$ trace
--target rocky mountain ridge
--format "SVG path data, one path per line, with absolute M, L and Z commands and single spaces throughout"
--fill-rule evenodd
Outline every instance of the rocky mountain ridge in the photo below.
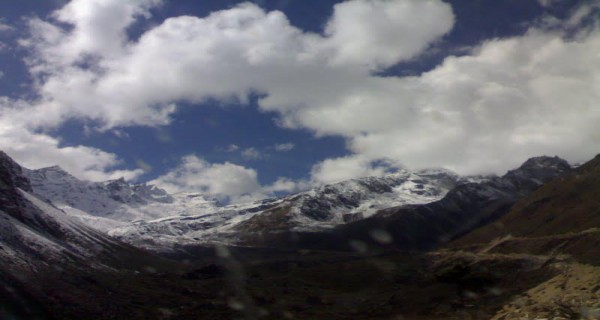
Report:
M 111 255 L 116 252 L 132 252 L 136 249 L 88 226 L 81 223 L 47 201 L 33 194 L 32 185 L 27 177 L 26 171 L 4 153 L 0 151 L 0 257 L 0 265 L 11 270 L 36 269 L 50 263 L 70 263 L 74 265 L 96 266 L 100 268 L 110 267 L 108 260 L 112 260 Z
M 235 233 L 239 232 L 237 225 L 256 216 L 267 214 L 282 207 L 289 208 L 293 213 L 286 218 L 288 228 L 314 231 L 331 228 L 337 225 L 363 219 L 384 208 L 401 205 L 426 203 L 437 200 L 455 186 L 470 181 L 451 172 L 441 169 L 414 172 L 403 170 L 381 177 L 365 177 L 322 186 L 280 198 L 267 199 L 246 203 L 223 205 L 199 193 L 185 192 L 171 195 L 155 186 L 140 184 L 131 185 L 122 179 L 103 182 L 91 182 L 78 180 L 58 166 L 34 170 L 25 170 L 35 194 L 50 201 L 65 212 L 92 227 L 137 245 L 191 242 L 235 241 Z
M 528 160 L 518 168 L 507 172 L 504 176 L 492 178 L 480 183 L 468 183 L 460 185 L 451 190 L 441 200 L 419 205 L 406 205 L 382 209 L 370 217 L 359 221 L 351 222 L 323 232 L 294 232 L 290 230 L 282 230 L 278 233 L 266 233 L 250 224 L 253 220 L 249 220 L 246 226 L 251 232 L 242 233 L 246 235 L 244 241 L 258 245 L 273 243 L 286 247 L 293 246 L 305 248 L 328 248 L 334 250 L 355 250 L 362 251 L 380 247 L 392 247 L 409 250 L 433 248 L 449 241 L 473 229 L 496 219 L 506 213 L 512 205 L 547 182 L 572 170 L 567 162 L 557 157 L 536 157 Z
M 143 184 L 132 185 L 121 179 L 104 182 L 80 181 L 57 166 L 35 170 L 23 170 L 23 179 L 30 181 L 31 191 L 87 225 L 133 245 L 159 250 L 164 250 L 174 246 L 216 243 L 263 246 L 273 243 L 283 246 L 312 246 L 345 249 L 384 244 L 391 244 L 406 248 L 427 248 L 454 238 L 505 213 L 516 201 L 552 179 L 572 169 L 567 162 L 556 157 L 538 157 L 527 160 L 522 166 L 499 177 L 489 177 L 473 182 L 448 171 L 439 169 L 414 172 L 403 170 L 380 177 L 365 177 L 317 187 L 307 191 L 278 198 L 261 200 L 248 203 L 223 205 L 198 193 L 182 193 L 171 195 L 154 186 Z
M 440 170 L 415 173 L 405 170 L 382 177 L 369 177 L 350 180 L 315 188 L 308 191 L 276 199 L 266 199 L 252 203 L 226 206 L 215 212 L 196 215 L 176 216 L 150 221 L 141 221 L 133 225 L 112 230 L 111 234 L 127 242 L 152 248 L 167 245 L 204 242 L 229 243 L 239 243 L 240 235 L 249 231 L 243 227 L 249 223 L 265 220 L 261 230 L 269 232 L 278 232 L 281 227 L 287 230 L 297 230 L 317 232 L 350 222 L 363 219 L 383 208 L 400 205 L 426 203 L 439 199 L 449 190 L 456 185 L 467 181 L 450 172 Z
M 597 234 L 600 226 L 600 202 L 597 197 L 600 192 L 600 154 L 592 160 L 574 169 L 570 172 L 544 185 L 524 199 L 515 204 L 508 213 L 491 223 L 473 230 L 451 243 L 452 247 L 457 247 L 482 243 L 487 243 L 494 240 L 499 246 L 500 242 L 514 243 L 521 239 L 536 239 L 547 240 L 562 239 L 555 242 L 555 246 L 566 245 L 566 239 L 570 237 L 577 238 L 587 238 L 587 244 L 600 241 L 588 239 Z M 599 264 L 600 259 L 596 259 Z

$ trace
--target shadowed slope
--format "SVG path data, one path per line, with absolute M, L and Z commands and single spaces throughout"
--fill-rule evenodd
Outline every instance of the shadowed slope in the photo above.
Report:
M 600 227 L 600 155 L 571 172 L 564 175 L 546 184 L 527 197 L 515 204 L 510 211 L 495 222 L 475 230 L 453 242 L 453 245 L 463 245 L 476 243 L 487 242 L 493 239 L 509 235 L 516 237 L 538 237 L 581 232 L 593 228 Z

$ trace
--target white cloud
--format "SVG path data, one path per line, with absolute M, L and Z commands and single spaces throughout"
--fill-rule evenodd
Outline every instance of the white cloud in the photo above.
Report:
M 142 0 L 128 1 L 74 0 L 52 14 L 57 23 L 52 23 L 36 18 L 28 19 L 30 36 L 20 40 L 20 44 L 29 50 L 30 54 L 26 59 L 30 73 L 35 77 L 39 100 L 31 101 L 32 107 L 22 110 L 15 110 L 13 117 L 26 124 L 35 127 L 54 127 L 71 118 L 79 118 L 99 121 L 104 128 L 130 124 L 153 125 L 167 124 L 171 113 L 175 111 L 175 105 L 170 103 L 159 104 L 149 101 L 147 105 L 142 105 L 118 92 L 106 92 L 100 87 L 101 79 L 112 72 L 121 72 L 110 68 L 111 64 L 123 58 L 129 49 L 130 44 L 126 34 L 127 28 L 140 17 L 148 16 L 150 8 L 161 3 L 157 0 Z M 72 28 L 64 28 L 65 23 Z
M 385 2 L 355 0 L 336 7 L 325 36 L 304 32 L 290 25 L 284 14 L 278 11 L 266 12 L 255 5 L 247 3 L 200 18 L 186 16 L 171 18 L 142 34 L 138 41 L 128 40 L 126 30 L 135 20 L 149 15 L 149 9 L 161 3 L 155 0 L 124 1 L 74 0 L 51 15 L 56 21 L 45 21 L 35 17 L 29 21 L 31 35 L 19 42 L 30 51 L 27 61 L 31 73 L 36 80 L 37 101 L 19 101 L 3 111 L 4 120 L 32 130 L 55 127 L 72 118 L 83 119 L 104 129 L 130 125 L 166 125 L 176 108 L 173 102 L 184 100 L 196 102 L 211 98 L 245 103 L 249 92 L 257 91 L 269 94 L 261 102 L 262 109 L 279 111 L 288 119 L 286 111 L 314 102 L 333 100 L 367 75 L 368 68 L 377 68 L 410 58 L 451 28 L 453 18 L 450 7 L 437 0 L 424 5 L 421 1 L 401 0 Z M 412 17 L 414 13 L 423 9 L 432 10 L 419 19 L 419 27 L 400 21 Z M 359 18 L 351 25 L 365 31 L 349 40 L 345 20 Z M 261 155 L 254 149 L 246 149 L 245 157 L 257 158 Z M 400 41 L 389 42 L 391 30 L 402 36 Z M 321 90 L 336 82 L 341 83 L 330 92 Z M 385 23 L 375 23 L 377 15 L 385 15 Z M 402 49 L 400 53 L 381 54 L 382 51 Z M 357 61 L 357 54 L 365 54 L 365 60 Z
M 538 2 L 541 6 L 546 8 L 551 7 L 560 2 L 565 0 L 538 0 Z
M 2 19 L 0 19 L 0 32 L 4 32 L 13 31 L 14 29 L 13 27 L 9 25 L 4 23 Z
M 59 68 L 78 63 L 84 62 L 88 59 L 109 58 L 120 56 L 124 53 L 128 39 L 125 30 L 140 16 L 149 17 L 149 9 L 160 4 L 161 0 L 134 0 L 130 1 L 110 0 L 73 0 L 52 14 L 53 18 L 60 23 L 72 25 L 72 29 L 68 31 L 56 26 L 37 19 L 31 21 L 36 40 L 41 40 L 41 42 L 25 42 L 35 50 L 39 58 L 52 62 L 53 66 L 44 65 L 44 67 Z M 52 72 L 54 70 L 36 70 Z
M 327 159 L 313 166 L 311 173 L 311 179 L 313 183 L 320 184 L 328 184 L 360 177 L 371 176 L 380 176 L 390 172 L 391 166 L 376 165 L 369 159 L 359 155 L 350 156 L 337 158 Z
M 14 29 L 13 27 L 9 25 L 4 23 L 2 19 L 0 17 L 0 35 L 3 33 L 5 33 L 13 31 Z M 0 52 L 4 51 L 7 47 L 7 45 L 2 41 L 0 41 Z M 2 72 L 0 70 L 0 77 L 2 76 Z
M 268 194 L 272 194 L 276 192 L 280 192 L 289 193 L 296 192 L 305 189 L 309 187 L 309 183 L 305 181 L 300 180 L 296 181 L 288 178 L 283 177 L 279 177 L 277 180 L 270 185 L 263 187 L 262 192 Z
M 589 3 L 585 3 L 575 8 L 575 9 L 568 18 L 565 23 L 566 27 L 574 28 L 578 27 L 585 19 L 598 14 L 597 10 L 600 9 L 600 2 L 596 2 L 590 1 Z
M 322 89 L 325 81 L 350 76 L 365 75 L 364 65 L 377 68 L 411 58 L 450 29 L 453 19 L 450 7 L 438 0 L 421 1 L 411 0 L 380 1 L 354 0 L 336 6 L 324 36 L 304 32 L 290 25 L 284 14 L 278 11 L 265 12 L 254 4 L 244 3 L 230 9 L 216 12 L 204 18 L 186 16 L 171 18 L 144 33 L 137 42 L 127 41 L 125 29 L 137 18 L 147 15 L 151 7 L 160 4 L 156 0 L 134 1 L 89 1 L 75 0 L 52 15 L 61 23 L 71 24 L 73 28 L 67 29 L 58 24 L 35 19 L 30 20 L 31 37 L 20 42 L 32 52 L 28 60 L 31 71 L 39 82 L 38 92 L 41 97 L 20 121 L 37 126 L 56 126 L 72 116 L 100 121 L 104 128 L 127 125 L 165 125 L 175 110 L 174 101 L 188 100 L 194 102 L 214 98 L 246 102 L 248 93 L 253 91 L 266 92 L 270 96 L 263 101 L 264 108 L 280 108 L 307 104 L 307 90 Z M 348 34 L 350 26 L 364 32 Z M 322 79 L 311 85 L 315 79 Z M 300 89 L 296 95 L 291 92 Z
M 580 41 L 570 42 L 564 40 L 560 34 L 549 34 L 532 29 L 526 36 L 486 42 L 470 56 L 447 58 L 443 64 L 417 78 L 405 79 L 397 87 L 399 92 L 413 88 L 413 93 L 405 96 L 409 102 L 397 103 L 397 125 L 385 123 L 377 129 L 350 136 L 350 149 L 369 158 L 388 158 L 400 160 L 410 167 L 444 166 L 462 173 L 473 173 L 489 171 L 500 172 L 516 165 L 528 157 L 541 154 L 560 155 L 572 161 L 581 161 L 592 157 L 600 148 L 600 130 L 596 124 L 600 119 L 600 109 L 596 107 L 600 97 L 598 71 L 600 67 L 600 58 L 595 52 L 600 52 L 600 36 L 598 32 Z M 384 101 L 395 96 L 396 92 L 382 91 L 377 94 Z M 378 113 L 386 111 L 382 104 L 372 104 L 371 112 Z
M 262 155 L 256 148 L 252 147 L 246 149 L 241 152 L 242 157 L 247 160 L 257 160 L 262 158 L 263 157 Z
M 538 0 L 538 3 L 543 7 L 549 7 L 553 5 L 553 3 L 557 2 L 557 0 Z
M 179 165 L 163 175 L 149 182 L 158 186 L 172 193 L 186 191 L 200 192 L 208 196 L 216 197 L 224 201 L 239 202 L 245 202 L 258 200 L 274 196 L 277 193 L 287 193 L 296 192 L 307 188 L 311 185 L 305 180 L 294 180 L 280 176 L 275 182 L 264 186 L 259 183 L 257 172 L 253 169 L 227 162 L 223 163 L 210 163 L 205 160 L 194 155 L 183 156 Z
M 129 140 L 131 139 L 130 135 L 126 132 L 122 130 L 118 129 L 113 129 L 111 132 L 113 135 L 121 139 Z
M 333 54 L 332 62 L 335 64 L 365 66 L 371 69 L 378 69 L 393 65 L 399 61 L 411 59 L 424 50 L 430 44 L 449 31 L 455 22 L 451 7 L 447 4 L 440 1 L 420 0 L 388 1 L 366 0 L 356 0 L 339 3 L 335 5 L 333 15 L 325 29 L 325 33 L 328 37 L 324 45 L 332 48 Z
M 501 172 L 534 155 L 556 154 L 572 161 L 583 161 L 600 150 L 599 113 L 600 32 L 597 27 L 566 40 L 561 32 L 537 28 L 521 36 L 485 41 L 480 47 L 461 57 L 449 57 L 431 71 L 412 77 L 378 77 L 372 72 L 417 57 L 451 29 L 454 18 L 450 7 L 439 0 L 353 0 L 336 5 L 323 35 L 305 32 L 291 25 L 283 13 L 277 11 L 267 12 L 249 2 L 202 18 L 187 16 L 171 18 L 143 33 L 137 41 L 127 40 L 125 30 L 134 20 L 147 14 L 156 1 L 125 2 L 116 0 L 105 2 L 77 0 L 53 15 L 61 22 L 73 24 L 73 29 L 38 19 L 31 20 L 32 37 L 21 42 L 30 49 L 29 66 L 37 82 L 39 101 L 28 101 L 31 107 L 13 108 L 3 114 L 12 122 L 29 128 L 52 127 L 72 117 L 99 122 L 103 128 L 132 125 L 167 125 L 178 101 L 200 102 L 212 98 L 230 102 L 247 103 L 249 93 L 261 92 L 260 109 L 279 113 L 281 125 L 291 128 L 308 128 L 318 135 L 334 135 L 346 138 L 352 156 L 324 161 L 313 169 L 314 180 L 331 181 L 349 176 L 380 174 L 385 168 L 372 164 L 380 158 L 402 163 L 410 167 L 444 166 L 461 173 L 489 171 Z M 581 9 L 562 24 L 567 28 L 593 16 L 594 10 Z M 104 30 L 94 22 L 115 23 Z
M 289 143 L 276 144 L 275 143 L 274 148 L 276 151 L 283 152 L 287 152 L 292 150 L 293 148 L 294 150 L 295 145 L 294 143 L 288 142 Z
M 182 158 L 181 164 L 172 170 L 150 182 L 170 192 L 191 191 L 195 191 L 203 193 L 223 199 L 233 198 L 253 193 L 259 191 L 261 187 L 257 179 L 257 171 L 227 162 L 223 163 L 212 164 L 194 155 L 189 155 Z
M 227 152 L 234 152 L 238 150 L 239 150 L 240 147 L 238 145 L 234 144 L 230 144 L 225 150 Z
M 101 181 L 123 177 L 127 180 L 134 180 L 145 172 L 141 169 L 129 170 L 120 170 L 114 168 L 122 164 L 115 154 L 105 152 L 99 149 L 83 146 L 60 146 L 60 141 L 48 135 L 39 133 L 32 133 L 24 128 L 2 121 L 0 116 L 0 145 L 3 150 L 16 161 L 25 167 L 33 169 L 55 165 L 59 165 L 68 172 L 81 179 L 95 181 Z

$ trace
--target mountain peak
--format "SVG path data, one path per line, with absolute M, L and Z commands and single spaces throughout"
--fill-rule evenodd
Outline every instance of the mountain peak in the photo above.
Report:
M 52 165 L 54 166 L 51 166 L 43 168 L 41 168 L 45 170 L 60 171 L 65 171 L 61 166 L 57 165 Z
M 104 182 L 105 185 L 110 186 L 118 186 L 116 185 L 123 186 L 129 186 L 129 183 L 123 178 L 125 177 L 121 177 L 117 179 L 108 180 Z
M 30 169 L 31 172 L 39 174 L 45 177 L 52 177 L 55 179 L 69 178 L 70 179 L 76 179 L 75 177 L 58 165 L 53 165 L 55 166 L 44 167 L 39 169 L 31 170 Z
M 552 168 L 559 169 L 563 169 L 567 170 L 571 168 L 571 165 L 565 160 L 556 156 L 552 157 L 548 156 L 541 156 L 535 157 L 529 159 L 522 164 L 517 170 L 525 170 L 545 168 L 547 169 Z
M 37 169 L 33 171 L 46 172 L 59 172 L 63 173 L 68 174 L 68 172 L 58 165 L 52 165 L 54 166 L 45 167 L 38 169 Z
M 23 174 L 23 168 L 4 152 L 0 150 L 0 182 L 6 186 L 14 186 L 26 191 L 31 191 L 31 185 L 28 178 Z
M 584 172 L 600 170 L 600 154 L 598 154 L 591 160 L 585 163 L 581 164 L 577 169 L 578 172 Z
M 547 178 L 556 176 L 571 171 L 572 169 L 571 165 L 565 160 L 558 157 L 541 156 L 531 158 L 526 161 L 518 168 L 507 172 L 504 176 L 514 183 L 519 184 L 524 182 L 528 183 L 532 181 L 539 184 Z M 533 180 L 530 178 L 536 178 Z

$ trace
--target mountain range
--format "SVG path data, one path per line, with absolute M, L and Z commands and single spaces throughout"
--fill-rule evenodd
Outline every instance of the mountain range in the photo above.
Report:
M 139 246 L 162 248 L 170 244 L 223 242 L 230 243 L 240 243 L 239 234 L 259 231 L 257 226 L 265 219 L 262 229 L 270 232 L 281 229 L 297 231 L 322 231 L 353 221 L 361 220 L 375 214 L 382 209 L 410 204 L 421 204 L 441 199 L 446 193 L 457 185 L 466 183 L 476 178 L 463 178 L 451 172 L 440 169 L 415 172 L 404 170 L 381 177 L 366 177 L 318 187 L 299 193 L 276 199 L 265 199 L 247 203 L 223 205 L 216 200 L 199 193 L 184 192 L 171 195 L 155 186 L 143 184 L 129 184 L 122 179 L 103 182 L 80 181 L 58 166 L 33 170 L 24 169 L 24 173 L 31 183 L 32 191 L 38 196 L 51 202 L 70 216 L 93 228 Z M 275 211 L 283 214 L 274 215 Z
M 600 319 L 600 220 L 597 196 L 600 186 L 600 156 L 576 168 L 557 157 L 535 157 L 500 177 L 462 177 L 442 169 L 416 171 L 403 170 L 381 177 L 368 177 L 320 186 L 300 193 L 246 203 L 224 204 L 198 193 L 171 194 L 148 184 L 130 184 L 122 179 L 103 182 L 81 181 L 57 166 L 34 170 L 25 169 L 0 151 L 0 317 L 10 319 L 117 319 L 221 319 L 240 317 L 250 319 L 314 318 L 379 319 L 400 315 L 407 319 L 510 319 L 528 316 Z

